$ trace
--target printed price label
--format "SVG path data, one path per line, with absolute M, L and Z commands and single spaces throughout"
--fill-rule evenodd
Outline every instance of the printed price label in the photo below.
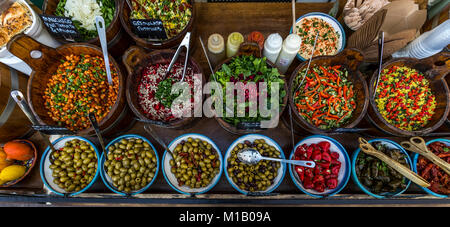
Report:
M 41 18 L 48 31 L 54 36 L 63 38 L 67 40 L 73 40 L 79 37 L 80 35 L 77 29 L 70 18 L 57 16 L 49 15 L 40 15 Z
M 158 19 L 130 19 L 131 24 L 136 35 L 137 35 L 141 38 L 145 38 L 162 40 L 167 39 L 167 35 L 163 25 L 162 21 Z

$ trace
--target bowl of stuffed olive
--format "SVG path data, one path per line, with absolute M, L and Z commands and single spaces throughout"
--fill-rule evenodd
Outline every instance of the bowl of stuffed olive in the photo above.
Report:
M 203 135 L 191 133 L 193 134 L 186 134 L 178 137 L 171 142 L 168 147 L 172 152 L 174 157 L 167 151 L 163 154 L 162 161 L 162 168 L 164 177 L 168 183 L 173 189 L 182 194 L 192 195 L 196 195 L 205 193 L 214 187 L 219 180 L 222 173 L 223 164 L 223 160 L 220 149 L 218 147 L 211 139 Z
M 57 139 L 52 143 L 55 149 L 54 153 L 48 146 L 45 150 L 41 159 L 40 166 L 40 173 L 42 181 L 47 188 L 54 193 L 61 196 L 74 196 L 83 192 L 92 186 L 98 177 L 99 174 L 98 163 L 99 152 L 93 143 L 87 139 L 77 136 L 69 136 Z
M 251 194 L 270 193 L 280 185 L 286 173 L 286 164 L 284 163 L 272 161 L 262 160 L 256 164 L 245 164 L 240 161 L 237 155 L 240 151 L 246 148 L 254 148 L 263 156 L 275 158 L 285 158 L 283 151 L 279 145 L 273 140 L 263 135 L 255 134 L 249 134 L 239 138 L 232 143 L 226 152 L 224 170 L 228 181 L 236 190 L 246 195 Z
M 377 158 L 366 154 L 358 148 L 353 154 L 352 159 L 352 176 L 353 180 L 358 187 L 367 194 L 376 198 L 383 198 L 397 196 L 406 191 L 411 183 L 411 181 L 392 168 L 388 165 Z M 403 165 L 412 170 L 412 162 L 407 152 L 398 144 L 393 141 L 385 139 L 375 139 L 368 141 L 374 148 Z
M 156 150 L 150 141 L 144 137 L 133 134 L 128 134 L 116 138 L 107 145 L 105 153 L 101 155 L 100 163 L 101 169 L 100 174 L 103 181 L 108 188 L 114 192 L 121 195 L 128 196 L 135 195 L 143 192 L 149 188 L 156 178 L 159 167 L 159 159 Z

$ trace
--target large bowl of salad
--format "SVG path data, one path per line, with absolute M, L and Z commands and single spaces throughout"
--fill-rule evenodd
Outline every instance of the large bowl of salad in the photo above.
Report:
M 130 0 L 128 5 L 127 1 L 122 1 L 120 16 L 120 20 L 124 29 L 139 46 L 150 49 L 165 49 L 172 48 L 179 45 L 187 32 L 192 32 L 194 23 L 195 13 L 194 0 Z M 142 20 L 161 20 L 167 38 L 164 39 L 148 38 L 143 37 L 136 34 L 131 24 L 131 19 Z
M 355 49 L 347 49 L 335 56 L 322 56 L 313 58 L 307 73 L 306 72 L 308 62 L 304 62 L 297 67 L 291 76 L 289 86 L 289 102 L 292 110 L 295 123 L 313 134 L 330 134 L 337 133 L 338 129 L 347 128 L 353 128 L 362 120 L 366 113 L 368 108 L 368 89 L 367 84 L 358 69 L 359 64 L 363 61 L 363 57 L 362 53 Z
M 450 54 L 443 52 L 424 59 L 406 58 L 399 58 L 391 60 L 382 65 L 379 81 L 375 91 L 375 84 L 377 83 L 378 73 L 373 73 L 370 83 L 370 107 L 368 113 L 368 118 L 376 127 L 389 134 L 399 136 L 425 136 L 441 127 L 447 118 L 450 111 L 450 101 L 449 88 L 445 80 L 445 76 L 449 73 Z
M 110 45 L 118 37 L 121 30 L 121 25 L 119 19 L 119 14 L 120 0 L 45 0 L 42 7 L 44 14 L 65 17 L 71 18 L 78 31 L 80 36 L 73 41 L 78 42 L 84 42 L 97 45 L 100 45 L 99 39 L 95 23 L 95 16 L 101 16 L 104 18 L 106 29 L 105 29 L 108 42 Z M 63 43 L 67 43 L 74 42 L 58 37 L 54 37 L 59 41 Z
M 214 109 L 216 115 L 216 119 L 221 126 L 228 131 L 235 134 L 243 134 L 259 132 L 269 128 L 276 127 L 279 119 L 287 104 L 287 85 L 285 81 L 285 76 L 280 73 L 276 66 L 265 58 L 258 55 L 253 55 L 249 53 L 239 53 L 236 55 L 227 59 L 216 67 L 215 72 L 209 79 L 210 82 L 216 82 L 221 85 L 223 101 L 223 109 Z M 278 114 L 261 111 L 261 107 L 271 109 L 271 102 L 275 102 L 278 107 Z M 233 88 L 230 85 L 234 85 L 234 96 L 227 95 L 227 89 Z M 266 126 L 260 122 L 264 121 L 267 122 L 272 119 L 273 120 L 271 126 Z M 267 94 L 267 99 L 260 100 L 262 94 Z M 271 99 L 273 94 L 277 94 L 279 99 Z M 238 101 L 239 94 L 246 98 Z M 276 86 L 271 89 L 271 84 L 279 83 L 277 87 Z M 223 115 L 218 115 L 220 110 Z M 263 86 L 264 82 L 268 86 Z

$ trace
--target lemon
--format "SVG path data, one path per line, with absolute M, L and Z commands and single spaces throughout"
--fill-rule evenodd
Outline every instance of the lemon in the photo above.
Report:
M 5 167 L 0 173 L 0 183 L 15 180 L 21 177 L 25 174 L 26 170 L 26 168 L 25 166 L 17 165 L 12 165 Z

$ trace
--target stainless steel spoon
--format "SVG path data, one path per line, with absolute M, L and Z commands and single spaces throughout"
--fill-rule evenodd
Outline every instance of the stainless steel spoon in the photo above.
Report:
M 315 167 L 315 162 L 313 161 L 292 160 L 281 159 L 275 158 L 265 157 L 260 154 L 257 150 L 250 148 L 245 148 L 238 152 L 237 156 L 241 162 L 245 163 L 246 164 L 257 164 L 259 161 L 264 160 L 268 160 L 273 161 L 282 162 L 295 165 L 313 168 Z
M 105 29 L 106 31 L 106 27 L 104 19 L 102 16 L 97 16 L 95 19 L 97 29 L 100 41 L 103 54 L 104 58 L 104 60 L 107 76 L 108 81 L 109 85 L 112 85 L 113 84 L 112 79 L 110 66 L 109 59 L 107 41 L 106 34 Z

